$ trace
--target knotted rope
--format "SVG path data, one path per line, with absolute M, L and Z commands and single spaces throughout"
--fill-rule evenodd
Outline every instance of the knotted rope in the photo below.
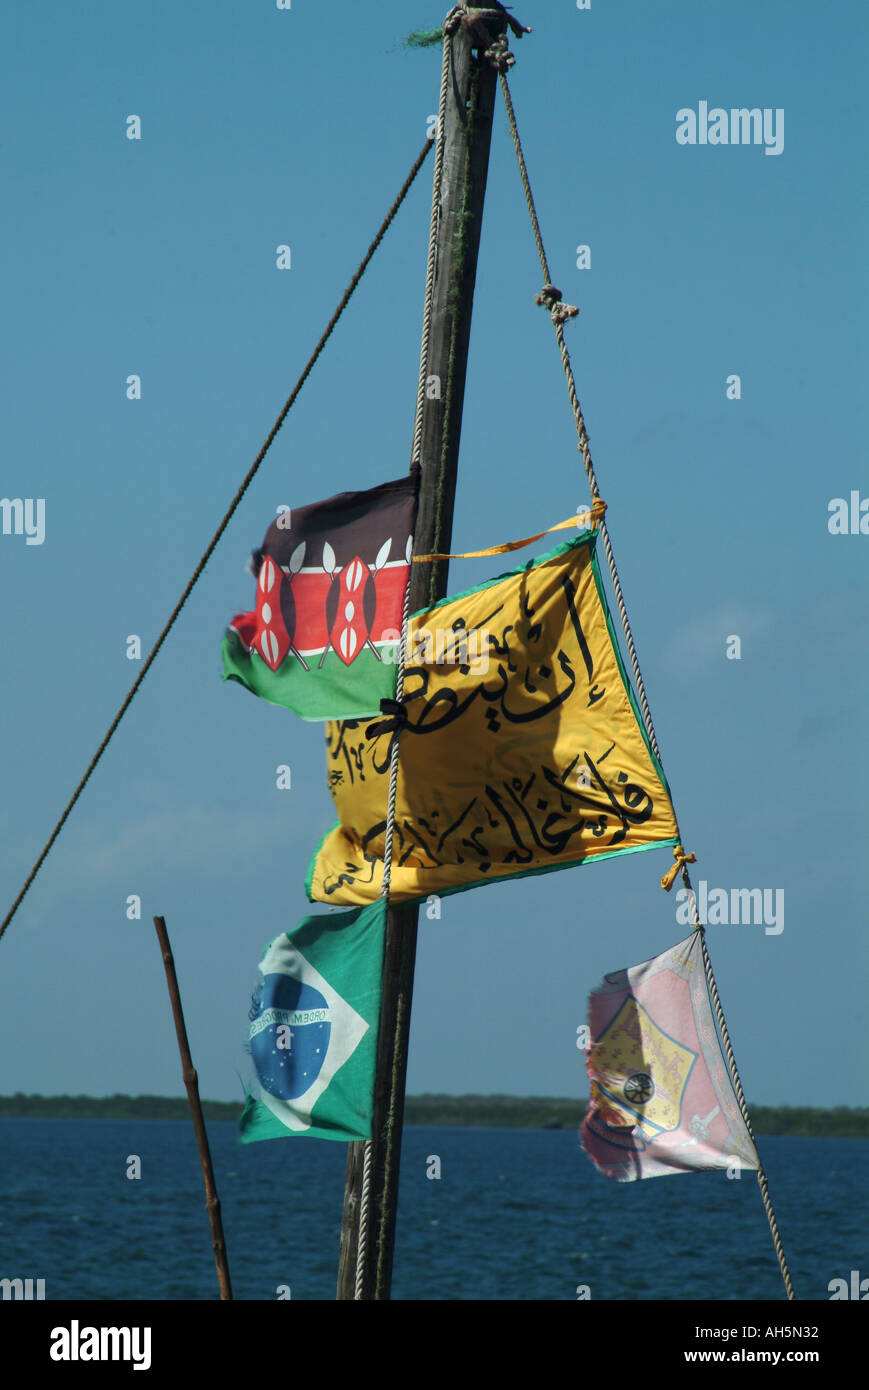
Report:
M 548 283 L 535 297 L 535 303 L 544 306 L 549 310 L 553 324 L 560 324 L 579 314 L 579 308 L 565 304 L 561 300 L 561 291 Z
M 674 858 L 676 862 L 665 874 L 661 879 L 661 886 L 666 892 L 670 891 L 678 874 L 685 864 L 697 862 L 694 854 L 687 855 L 681 844 L 677 844 L 673 851 Z
M 521 144 L 513 105 L 505 71 L 499 69 L 499 78 L 503 94 L 521 178 L 545 283 L 535 301 L 550 310 L 577 430 L 578 443 L 593 499 L 598 500 L 600 493 L 590 451 L 589 439 L 578 397 L 572 368 L 563 332 L 563 323 L 577 312 L 570 306 L 562 305 L 560 291 L 553 287 Z M 704 927 L 700 920 L 687 866 L 688 862 L 695 862 L 694 856 L 685 854 L 681 844 L 681 834 L 674 806 L 674 817 L 679 843 L 674 851 L 677 863 L 660 881 L 667 892 L 680 872 L 692 909 L 695 929 L 700 934 L 707 979 L 735 1092 L 746 1128 L 753 1137 L 743 1092 L 711 966 Z M 649 741 L 660 764 L 660 753 L 606 522 L 602 518 L 599 528 L 603 543 Z M 793 1300 L 795 1296 L 768 1190 L 767 1179 L 760 1160 L 757 1175 L 765 1210 L 788 1299 Z

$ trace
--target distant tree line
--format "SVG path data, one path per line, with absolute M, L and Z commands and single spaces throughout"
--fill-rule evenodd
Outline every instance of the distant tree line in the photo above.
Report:
M 586 1103 L 575 1099 L 538 1097 L 424 1095 L 406 1098 L 405 1117 L 408 1124 L 437 1125 L 577 1129 L 586 1112 Z M 837 1137 L 869 1138 L 869 1108 L 828 1107 L 753 1106 L 749 1103 L 749 1113 L 755 1134 L 772 1136 Z
M 190 1120 L 190 1109 L 186 1097 L 165 1097 L 148 1095 L 132 1096 L 118 1094 L 108 1097 L 92 1097 L 85 1095 L 64 1095 L 58 1096 L 26 1095 L 19 1092 L 10 1097 L 0 1097 L 0 1118 L 44 1118 Z M 242 1102 L 201 1101 L 205 1119 L 236 1121 L 241 1114 Z
M 541 1129 L 576 1129 L 584 1118 L 586 1103 L 568 1098 L 428 1094 L 406 1098 L 405 1121 L 412 1125 Z M 114 1095 L 109 1097 L 26 1095 L 20 1092 L 10 1097 L 0 1097 L 0 1118 L 61 1118 L 131 1120 L 190 1120 L 187 1098 L 175 1097 Z M 869 1138 L 869 1108 L 832 1107 L 748 1106 L 753 1128 L 758 1136 Z M 202 1101 L 205 1120 L 236 1122 L 241 1112 L 242 1102 Z

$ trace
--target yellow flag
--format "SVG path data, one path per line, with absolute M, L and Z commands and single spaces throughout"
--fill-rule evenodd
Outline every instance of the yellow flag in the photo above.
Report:
M 414 616 L 408 626 L 404 698 L 408 721 L 401 730 L 390 901 L 407 901 L 677 842 L 675 817 L 663 772 L 648 743 L 614 636 L 595 555 L 595 534 L 585 533 L 526 566 Z M 382 880 L 390 754 L 398 723 L 394 715 L 375 720 L 332 722 L 326 725 L 328 780 L 340 819 L 315 853 L 306 883 L 310 900 L 345 906 L 365 905 L 379 897 Z

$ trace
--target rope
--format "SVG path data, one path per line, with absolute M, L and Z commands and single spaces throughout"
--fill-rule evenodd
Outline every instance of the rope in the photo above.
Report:
M 138 675 L 22 887 L 0 927 L 1 938 L 32 884 L 131 703 L 258 470 L 269 449 L 379 245 L 405 198 L 429 151 L 430 141 L 426 142 L 353 277 L 290 395 L 247 473 Z
M 716 1017 L 734 1085 L 734 1089 L 745 1126 L 756 1148 L 756 1142 L 748 1112 L 747 1105 L 737 1069 L 724 1014 L 713 973 L 704 930 L 701 925 L 699 931 L 705 971 Z M 768 1183 L 763 1166 L 759 1162 L 757 1178 L 788 1300 L 793 1302 L 796 1296 L 793 1287 L 768 1189 Z
M 367 1195 L 370 1184 L 371 1169 L 373 1154 L 373 1142 L 369 1139 L 365 1143 L 364 1150 L 362 1188 L 363 1200 L 360 1205 L 357 1252 L 357 1264 L 355 1280 L 354 1300 L 361 1300 L 365 1255 L 367 1250 L 368 1222 L 368 1208 Z
M 437 248 L 440 217 L 440 203 L 445 147 L 443 136 L 446 109 L 452 29 L 446 28 L 459 11 L 458 5 L 445 20 L 441 84 L 439 100 L 438 122 L 435 134 L 436 151 L 430 224 L 430 234 L 423 318 L 423 325 L 411 461 L 412 465 L 421 460 L 424 413 L 431 324 L 432 320 L 434 287 L 437 267 Z
M 398 745 L 402 725 L 399 721 L 396 726 L 390 757 L 390 778 L 388 796 L 383 875 L 381 897 L 388 902 L 391 883 L 391 869 L 393 854 L 395 812 L 397 792 L 398 758 Z M 399 662 L 397 667 L 395 701 L 399 706 L 402 702 L 405 676 L 405 658 L 410 599 L 410 582 L 409 578 L 405 591 L 399 654 Z
M 549 309 L 556 335 L 577 430 L 578 444 L 594 502 L 600 497 L 600 490 L 591 457 L 589 439 L 576 389 L 575 381 L 563 331 L 563 322 L 578 311 L 561 303 L 561 294 L 551 283 L 551 277 L 520 140 L 513 105 L 505 71 L 499 71 L 499 75 L 533 232 L 545 282 L 544 287 L 535 300 Z M 642 709 L 645 727 L 655 753 L 660 762 L 660 753 L 619 578 L 605 520 L 601 520 L 599 526 Z
M 390 1078 L 389 1105 L 385 1123 L 385 1151 L 383 1192 L 385 1197 L 394 1182 L 396 1139 L 400 1140 L 400 1132 L 397 1137 L 396 1108 L 397 1098 L 400 1092 L 399 1081 L 400 1061 L 398 1049 L 394 1047 Z M 378 1244 L 375 1286 L 375 1298 L 383 1300 L 389 1295 L 386 1262 L 386 1224 L 381 1220 L 378 1231 Z M 400 993 L 397 1000 L 395 1036 L 401 1036 L 406 1009 L 405 995 Z
M 450 317 L 450 342 L 448 355 L 440 456 L 435 500 L 434 539 L 438 550 L 443 529 L 443 481 L 447 466 L 447 457 L 454 406 L 455 368 L 460 309 L 459 294 L 465 266 L 467 226 L 470 214 L 467 209 L 471 154 L 479 88 L 479 67 L 472 70 L 468 101 L 467 122 L 468 133 L 463 174 L 461 206 L 457 214 L 454 232 L 455 248 L 447 297 L 447 306 Z M 428 603 L 432 606 L 436 601 L 438 562 L 434 562 L 428 573 L 429 586 Z
M 457 6 L 445 22 L 438 122 L 435 134 L 436 149 L 418 386 L 411 454 L 411 469 L 420 464 L 433 308 L 445 143 L 443 138 L 453 29 L 447 27 L 451 19 L 459 14 Z M 370 1203 L 374 1142 L 365 1141 L 360 1199 L 354 1300 L 362 1300 L 367 1254 L 368 1216 Z M 393 853 L 395 811 L 397 794 L 399 726 L 395 730 L 390 757 L 390 773 L 381 896 L 388 904 Z M 393 1179 L 394 1121 L 396 1052 L 393 1047 L 393 1063 L 389 1113 L 387 1117 L 383 1194 L 385 1198 Z M 396 703 L 401 703 L 404 690 L 406 638 L 410 599 L 410 569 L 405 591 L 395 697 Z M 396 1021 L 396 1036 L 399 1032 L 401 1000 Z M 381 1252 L 383 1225 L 381 1221 L 378 1254 Z M 378 1259 L 378 1271 L 383 1260 Z
M 661 886 L 666 892 L 670 891 L 677 876 L 687 863 L 697 862 L 694 854 L 686 854 L 681 844 L 677 844 L 673 851 L 673 855 L 676 862 L 665 874 L 661 880 Z
M 579 448 L 594 502 L 598 501 L 600 493 L 590 451 L 589 439 L 577 393 L 573 371 L 564 337 L 563 323 L 577 312 L 573 307 L 561 304 L 561 293 L 553 286 L 521 144 L 506 73 L 506 64 L 496 63 L 535 241 L 544 277 L 544 287 L 535 301 L 548 309 L 553 323 L 576 425 Z M 694 927 L 700 934 L 707 977 L 735 1092 L 745 1124 L 754 1142 L 743 1091 L 712 970 L 703 925 L 700 920 L 686 863 L 695 861 L 693 855 L 686 855 L 682 847 L 678 819 L 674 807 L 673 812 L 679 843 L 674 851 L 676 864 L 662 880 L 662 887 L 669 891 L 676 875 L 681 872 L 693 911 Z M 660 764 L 662 760 L 642 677 L 620 581 L 605 519 L 601 518 L 598 527 L 603 543 L 649 741 Z M 795 1296 L 768 1190 L 767 1178 L 759 1159 L 758 1179 L 764 1206 L 788 1299 L 793 1300 Z

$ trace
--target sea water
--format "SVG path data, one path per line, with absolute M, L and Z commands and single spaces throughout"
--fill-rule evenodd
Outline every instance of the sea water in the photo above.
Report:
M 784 1291 L 754 1173 L 730 1180 L 722 1173 L 683 1174 L 618 1185 L 599 1174 L 584 1154 L 574 1131 L 409 1127 L 404 1135 L 392 1297 L 427 1300 L 679 1300 L 784 1299 Z M 0 1279 L 43 1279 L 45 1299 L 217 1299 L 218 1289 L 196 1144 L 190 1124 L 174 1121 L 0 1119 Z M 334 1299 L 346 1157 L 344 1144 L 297 1137 L 242 1146 L 232 1122 L 211 1122 L 208 1129 L 236 1299 Z M 869 1277 L 866 1182 L 867 1139 L 760 1138 L 759 1144 L 798 1298 L 829 1299 L 829 1282 L 858 1270 Z

